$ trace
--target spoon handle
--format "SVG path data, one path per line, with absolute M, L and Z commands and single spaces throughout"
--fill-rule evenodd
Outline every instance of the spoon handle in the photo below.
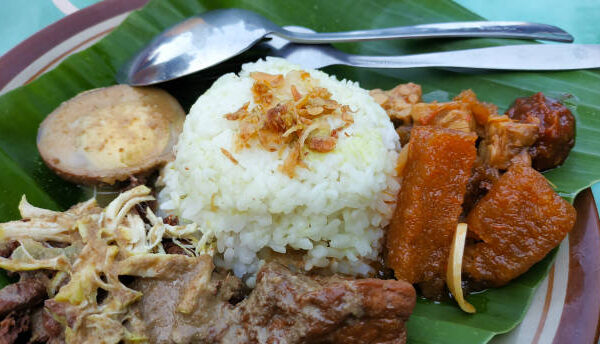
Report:
M 285 29 L 277 30 L 274 34 L 296 43 L 308 43 L 317 44 L 387 39 L 443 38 L 448 37 L 471 37 L 537 39 L 564 42 L 573 42 L 573 37 L 562 29 L 550 25 L 534 23 L 519 22 L 472 21 L 474 22 L 455 22 L 409 26 L 380 29 L 351 31 L 331 33 L 319 33 L 293 32 Z

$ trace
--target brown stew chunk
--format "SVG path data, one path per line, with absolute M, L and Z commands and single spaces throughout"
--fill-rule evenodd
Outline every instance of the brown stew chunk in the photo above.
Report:
M 248 298 L 241 305 L 241 318 L 248 323 L 242 324 L 249 333 L 251 338 L 262 338 L 267 343 L 380 343 L 399 344 L 407 342 L 405 324 L 415 305 L 415 290 L 411 285 L 403 281 L 371 279 L 349 279 L 338 276 L 319 277 L 292 273 L 282 265 L 270 263 L 263 266 L 257 277 L 257 285 Z
M 410 114 L 415 125 L 427 125 L 436 126 L 468 132 L 476 131 L 482 126 L 486 124 L 489 118 L 497 114 L 497 109 L 496 105 L 480 102 L 477 98 L 474 92 L 470 90 L 464 90 L 450 102 L 446 102 L 418 103 L 413 106 Z
M 401 190 L 398 197 L 398 205 L 387 234 L 387 263 L 394 270 L 396 278 L 413 283 L 439 280 L 444 277 L 450 245 L 462 210 L 462 205 L 467 185 L 476 156 L 475 142 L 477 138 L 475 134 L 435 127 L 419 126 L 412 129 L 407 163 L 404 169 Z
M 0 316 L 4 315 L 10 312 L 29 308 L 43 301 L 47 297 L 46 288 L 47 279 L 43 278 L 40 273 L 34 277 L 28 278 L 23 278 L 18 282 L 8 285 L 0 290 Z
M 488 194 L 481 199 L 467 217 L 468 228 L 483 241 L 466 246 L 464 255 L 463 270 L 469 277 L 477 282 L 485 282 L 491 286 L 501 286 L 524 273 L 533 265 L 542 259 L 563 240 L 566 235 L 574 226 L 576 215 L 575 209 L 552 189 L 545 178 L 533 168 L 519 164 L 513 164 L 509 169 L 492 187 Z
M 505 113 L 512 119 L 518 120 L 523 123 L 529 123 L 537 125 L 539 129 L 539 136 L 536 142 L 529 150 L 533 160 L 533 167 L 540 171 L 546 170 L 559 166 L 564 162 L 575 143 L 575 120 L 570 110 L 559 102 L 550 98 L 546 97 L 540 92 L 530 97 L 522 98 L 518 98 L 510 109 Z
M 505 170 L 509 167 L 513 158 L 529 148 L 535 143 L 538 137 L 538 128 L 535 124 L 527 123 L 523 123 L 512 120 L 503 114 L 502 116 L 490 116 L 485 126 L 485 135 L 483 140 L 479 146 L 479 156 L 491 167 Z
M 30 319 L 29 310 L 22 310 L 9 313 L 5 318 L 0 321 L 0 344 L 12 344 L 17 342 L 22 334 L 29 331 L 30 327 Z
M 400 139 L 400 142 L 402 146 L 407 145 L 410 139 L 410 133 L 412 129 L 412 126 L 400 126 L 396 128 L 396 131 Z
M 420 85 L 412 83 L 405 84 L 398 84 L 395 88 L 386 91 L 379 89 L 374 89 L 370 91 L 370 94 L 378 104 L 382 106 L 391 119 L 404 125 L 411 125 L 411 120 L 410 113 L 413 105 L 421 101 L 422 91 Z
M 194 281 L 189 274 L 181 274 L 174 280 L 148 278 L 138 279 L 132 286 L 143 293 L 141 300 L 134 306 L 145 323 L 149 342 L 157 343 L 367 343 L 402 344 L 406 342 L 406 323 L 415 305 L 416 297 L 414 288 L 404 281 L 369 279 L 354 279 L 337 276 L 314 276 L 294 272 L 280 264 L 271 262 L 263 265 L 258 273 L 256 286 L 242 302 L 239 294 L 243 287 L 242 282 L 234 276 L 214 272 L 206 286 L 197 297 L 197 305 L 190 314 L 177 311 L 177 302 Z
M 444 103 L 420 103 L 413 106 L 411 113 L 415 126 L 421 125 L 426 126 L 433 126 L 446 128 L 466 132 L 470 132 L 475 131 L 476 125 L 475 119 L 470 109 L 470 104 L 455 101 Z
M 474 165 L 471 176 L 467 185 L 467 192 L 465 196 L 463 206 L 464 214 L 468 214 L 475 205 L 491 188 L 494 183 L 500 178 L 500 174 L 499 170 L 488 165 L 480 160 L 477 160 Z

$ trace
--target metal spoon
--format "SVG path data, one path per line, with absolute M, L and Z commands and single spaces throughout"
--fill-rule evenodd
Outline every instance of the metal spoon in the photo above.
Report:
M 168 29 L 154 39 L 149 45 L 144 48 L 130 61 L 122 67 L 116 77 L 119 82 L 134 85 L 149 85 L 178 78 L 215 65 L 245 51 L 269 34 L 273 34 L 292 42 L 315 44 L 401 38 L 468 37 L 490 37 L 552 40 L 572 43 L 573 37 L 561 29 L 550 25 L 516 22 L 461 22 L 421 25 L 370 30 L 353 31 L 334 33 L 322 33 L 292 32 L 280 27 L 263 17 L 253 12 L 239 9 L 223 9 L 208 12 L 188 19 Z
M 295 44 L 276 36 L 272 36 L 270 40 L 260 44 L 269 50 L 269 55 L 280 57 L 306 68 L 311 68 L 315 69 L 333 65 L 345 65 L 355 67 L 380 68 L 407 68 L 430 67 L 453 68 L 475 70 L 526 70 L 531 71 L 568 70 L 600 68 L 600 45 L 592 44 L 572 44 L 568 45 L 536 44 L 511 45 L 430 53 L 395 56 L 372 56 L 347 54 L 329 45 Z M 309 33 L 314 31 L 308 28 L 297 26 L 285 26 L 286 29 L 296 32 Z

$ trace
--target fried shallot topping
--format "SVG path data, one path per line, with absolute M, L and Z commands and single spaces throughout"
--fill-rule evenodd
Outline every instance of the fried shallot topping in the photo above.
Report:
M 295 175 L 296 166 L 306 167 L 303 161 L 303 157 L 308 154 L 308 150 L 321 153 L 326 153 L 335 149 L 339 133 L 354 122 L 349 106 L 340 104 L 331 98 L 332 94 L 325 88 L 319 87 L 318 81 L 310 77 L 308 72 L 295 70 L 288 72 L 285 76 L 281 74 L 274 75 L 260 72 L 253 72 L 249 75 L 255 80 L 252 87 L 253 99 L 253 106 L 248 102 L 235 112 L 229 113 L 224 116 L 228 120 L 239 121 L 239 131 L 235 138 L 234 148 L 236 152 L 249 147 L 255 142 L 265 149 L 271 152 L 279 152 L 280 157 L 286 148 L 289 148 L 280 170 L 291 178 Z

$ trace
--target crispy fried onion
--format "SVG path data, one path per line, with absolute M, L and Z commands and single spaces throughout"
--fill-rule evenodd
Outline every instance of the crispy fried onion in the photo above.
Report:
M 136 205 L 153 199 L 150 188 L 139 186 L 121 194 L 104 209 L 99 208 L 93 200 L 79 204 L 64 212 L 57 212 L 34 207 L 23 198 L 19 207 L 23 220 L 0 224 L 1 240 L 17 240 L 21 245 L 7 258 L 0 258 L 0 268 L 12 271 L 45 269 L 58 271 L 47 287 L 51 299 L 46 301 L 46 306 L 54 318 L 65 326 L 65 338 L 67 343 L 110 343 L 147 341 L 143 333 L 127 325 L 140 320 L 127 307 L 141 297 L 141 293 L 126 286 L 119 279 L 120 275 L 171 279 L 198 266 L 199 253 L 212 253 L 214 244 L 210 237 L 201 237 L 195 224 L 181 225 L 168 225 L 149 208 L 145 209 L 148 225 L 134 209 Z M 169 238 L 183 246 L 190 255 L 165 254 L 161 243 L 163 238 Z M 69 246 L 60 248 L 51 246 L 50 242 L 60 242 Z M 189 310 L 183 306 L 182 311 Z M 195 298 L 190 294 L 189 299 Z
M 318 81 L 310 77 L 308 72 L 295 70 L 289 72 L 284 76 L 280 74 L 275 75 L 259 72 L 254 72 L 249 75 L 255 80 L 252 89 L 254 105 L 250 108 L 250 101 L 233 113 L 229 113 L 224 116 L 228 120 L 239 121 L 239 131 L 235 138 L 234 145 L 236 152 L 249 147 L 255 142 L 268 151 L 281 153 L 288 146 L 288 153 L 279 169 L 293 179 L 297 166 L 306 167 L 302 159 L 308 150 L 321 153 L 326 153 L 335 149 L 339 133 L 354 122 L 349 106 L 340 104 L 331 98 L 331 93 L 326 89 L 318 86 Z
M 471 313 L 475 313 L 476 311 L 475 307 L 464 299 L 461 279 L 463 254 L 467 232 L 467 223 L 459 223 L 456 230 L 451 247 L 446 276 L 446 282 L 449 289 L 459 306 L 464 312 Z

